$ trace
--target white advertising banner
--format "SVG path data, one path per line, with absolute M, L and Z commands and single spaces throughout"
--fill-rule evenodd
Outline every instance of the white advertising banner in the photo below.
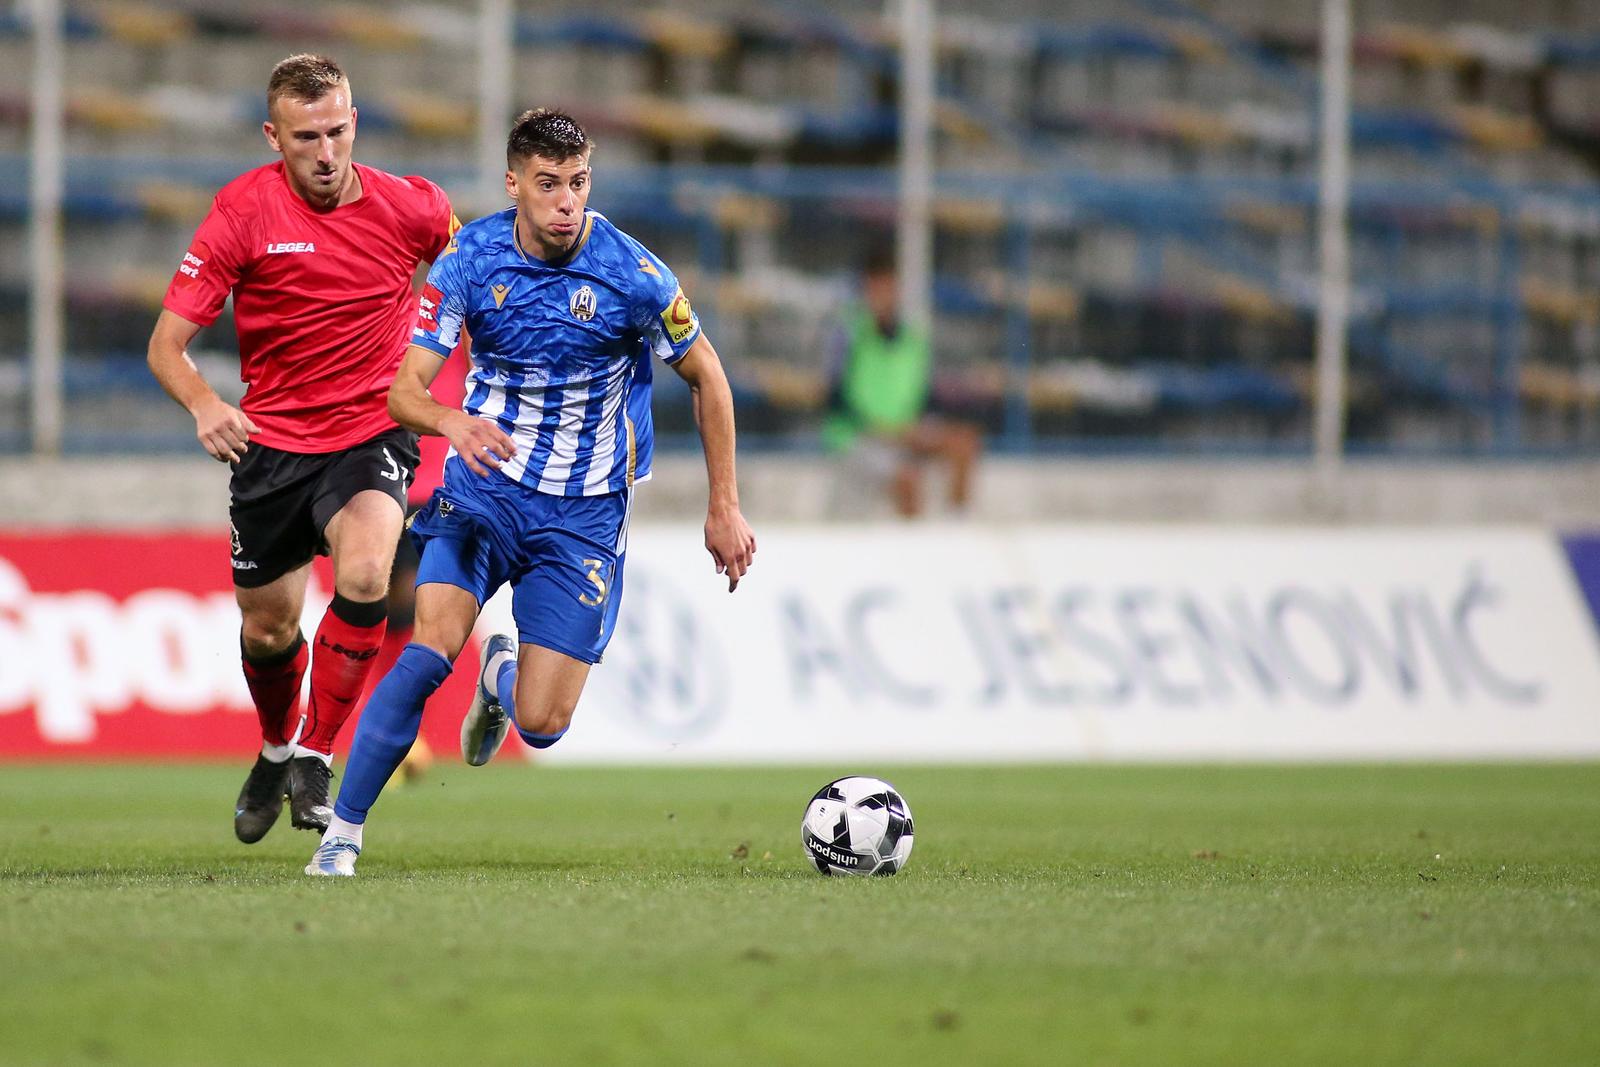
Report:
M 974 526 L 782 527 L 759 530 L 757 565 L 733 596 L 713 570 L 696 527 L 638 527 L 630 533 L 619 627 L 602 664 L 595 668 L 569 735 L 544 757 L 559 761 L 903 761 L 1593 757 L 1600 754 L 1600 649 L 1594 622 L 1559 543 L 1546 531 L 1520 529 L 1387 531 L 1154 527 Z M 487 608 L 482 629 L 510 628 L 509 594 L 503 591 Z

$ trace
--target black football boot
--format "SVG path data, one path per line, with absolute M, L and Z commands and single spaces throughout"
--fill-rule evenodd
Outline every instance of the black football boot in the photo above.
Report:
M 290 772 L 289 761 L 273 762 L 259 754 L 237 798 L 234 822 L 235 833 L 240 841 L 248 844 L 257 842 L 266 835 L 277 819 L 282 808 Z
M 292 825 L 297 829 L 315 830 L 320 833 L 326 830 L 333 813 L 329 796 L 331 773 L 329 766 L 316 756 L 307 755 L 293 758 L 289 761 L 289 777 L 288 786 Z

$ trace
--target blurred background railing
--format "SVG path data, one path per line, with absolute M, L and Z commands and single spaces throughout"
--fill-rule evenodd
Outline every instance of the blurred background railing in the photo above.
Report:
M 932 284 L 937 403 L 981 422 L 996 449 L 1029 454 L 1108 452 L 1308 456 L 1312 441 L 1317 264 L 1317 4 L 1144 0 L 942 5 L 937 21 Z M 1600 9 L 1579 0 L 1356 0 L 1347 447 L 1357 454 L 1594 456 L 1600 448 Z M 588 124 L 599 144 L 593 203 L 674 265 L 729 365 L 739 397 L 742 440 L 754 448 L 815 449 L 839 319 L 866 250 L 896 229 L 899 59 L 893 19 L 875 5 L 707 2 L 643 12 L 623 3 L 516 3 L 512 106 L 562 105 Z M 142 353 L 167 280 L 217 187 L 270 157 L 259 135 L 266 71 L 289 51 L 327 50 L 351 72 L 360 118 L 357 160 L 441 181 L 466 217 L 498 208 L 478 168 L 478 4 L 65 3 L 64 370 L 68 453 L 190 450 L 193 431 L 147 376 Z M 0 9 L 0 294 L 0 451 L 30 447 L 28 122 L 33 66 L 28 3 Z M 202 334 L 195 355 L 215 385 L 237 379 L 235 338 L 228 316 Z M 660 390 L 658 420 L 669 443 L 691 433 L 684 391 Z

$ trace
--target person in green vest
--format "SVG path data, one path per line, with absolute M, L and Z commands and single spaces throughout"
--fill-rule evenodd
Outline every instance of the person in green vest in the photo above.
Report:
M 932 349 L 925 331 L 898 322 L 898 281 L 892 250 L 880 247 L 870 253 L 864 265 L 861 302 L 849 308 L 843 321 L 842 357 L 830 393 L 822 440 L 829 451 L 839 454 L 868 449 L 888 454 L 888 485 L 897 514 L 910 519 L 923 513 L 923 469 L 935 463 L 948 467 L 948 500 L 953 511 L 964 512 L 970 501 L 974 470 L 982 449 L 982 438 L 975 426 L 929 413 Z

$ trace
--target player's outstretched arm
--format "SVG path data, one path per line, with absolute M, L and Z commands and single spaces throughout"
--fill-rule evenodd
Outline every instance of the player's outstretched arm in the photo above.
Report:
M 412 345 L 408 349 L 398 372 L 389 389 L 387 405 L 390 416 L 403 427 L 421 434 L 447 437 L 458 454 L 474 473 L 485 476 L 516 454 L 516 447 L 512 439 L 492 423 L 439 403 L 433 399 L 428 389 L 447 359 L 424 347 Z
M 709 488 L 708 515 L 705 526 L 705 545 L 714 560 L 717 572 L 727 574 L 731 593 L 752 564 L 756 548 L 755 535 L 740 512 L 735 472 L 735 428 L 732 394 L 719 357 L 703 332 L 673 367 L 690 386 L 694 413 L 706 459 Z
M 147 363 L 153 375 L 165 391 L 195 418 L 197 439 L 212 457 L 222 462 L 237 461 L 247 449 L 248 436 L 260 430 L 245 413 L 222 400 L 202 377 L 187 353 L 187 347 L 201 326 L 165 308 L 158 318 L 148 346 Z

